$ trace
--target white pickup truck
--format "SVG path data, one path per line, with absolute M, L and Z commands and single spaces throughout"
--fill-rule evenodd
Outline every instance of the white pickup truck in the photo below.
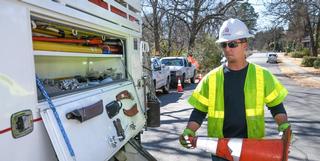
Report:
M 175 86 L 176 85 L 177 85 L 178 79 L 179 77 L 183 86 L 185 81 L 186 80 L 190 79 L 190 82 L 193 83 L 195 82 L 196 73 L 196 69 L 195 66 L 188 62 L 186 58 L 184 57 L 164 57 L 160 60 L 162 64 L 169 67 L 170 71 L 171 79 L 171 85 Z
M 170 71 L 169 67 L 166 66 L 160 63 L 160 60 L 157 58 L 151 58 L 152 77 L 152 79 L 154 83 L 154 87 L 157 89 L 162 89 L 165 94 L 169 93 L 170 83 L 171 79 L 170 75 Z

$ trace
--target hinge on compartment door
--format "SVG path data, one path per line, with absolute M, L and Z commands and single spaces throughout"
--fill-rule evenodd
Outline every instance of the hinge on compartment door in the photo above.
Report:
M 116 129 L 117 135 L 119 137 L 119 141 L 121 141 L 125 139 L 125 131 L 122 126 L 121 123 L 121 121 L 118 117 L 117 119 L 113 121 L 113 123 Z

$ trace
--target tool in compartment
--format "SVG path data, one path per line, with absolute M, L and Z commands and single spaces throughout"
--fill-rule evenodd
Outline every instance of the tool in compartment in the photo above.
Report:
M 40 36 L 33 36 L 33 41 L 40 41 L 51 42 L 68 43 L 84 44 L 91 45 L 96 45 L 101 44 L 104 42 L 99 38 L 83 39 L 77 39 L 61 38 L 56 38 Z

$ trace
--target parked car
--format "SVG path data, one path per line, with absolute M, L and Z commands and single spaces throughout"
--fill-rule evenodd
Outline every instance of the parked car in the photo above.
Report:
M 160 60 L 162 64 L 169 67 L 170 71 L 171 79 L 171 85 L 173 86 L 177 85 L 178 79 L 179 77 L 183 86 L 185 81 L 186 80 L 190 79 L 190 82 L 193 83 L 195 82 L 196 73 L 196 69 L 195 66 L 190 63 L 188 63 L 187 58 L 183 57 L 165 57 Z
M 166 66 L 160 63 L 160 60 L 157 58 L 151 58 L 152 77 L 152 78 L 154 85 L 155 89 L 162 89 L 163 93 L 169 93 L 170 83 L 171 79 L 169 67 Z
M 275 53 L 268 53 L 267 61 L 265 62 L 270 63 L 278 63 L 277 60 L 278 55 Z

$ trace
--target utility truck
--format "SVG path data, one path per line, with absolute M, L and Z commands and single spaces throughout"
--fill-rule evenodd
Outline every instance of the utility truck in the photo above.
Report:
M 169 67 L 162 64 L 161 63 L 159 59 L 154 57 L 155 58 L 151 58 L 151 62 L 152 78 L 155 89 L 162 89 L 163 93 L 168 94 L 170 89 L 170 82 L 171 80 L 170 71 Z
M 142 62 L 140 44 L 141 33 L 140 0 L 0 0 L 1 45 L 0 86 L 0 161 L 73 161 L 142 160 L 155 160 L 139 143 L 139 135 L 145 127 L 147 106 L 145 80 L 142 71 Z
M 180 79 L 182 85 L 184 85 L 185 81 L 186 80 L 190 80 L 191 83 L 195 83 L 196 73 L 196 67 L 187 60 L 187 58 L 183 57 L 164 57 L 160 60 L 162 64 L 169 67 L 170 71 L 171 79 L 171 85 L 173 86 L 177 85 L 178 80 Z

